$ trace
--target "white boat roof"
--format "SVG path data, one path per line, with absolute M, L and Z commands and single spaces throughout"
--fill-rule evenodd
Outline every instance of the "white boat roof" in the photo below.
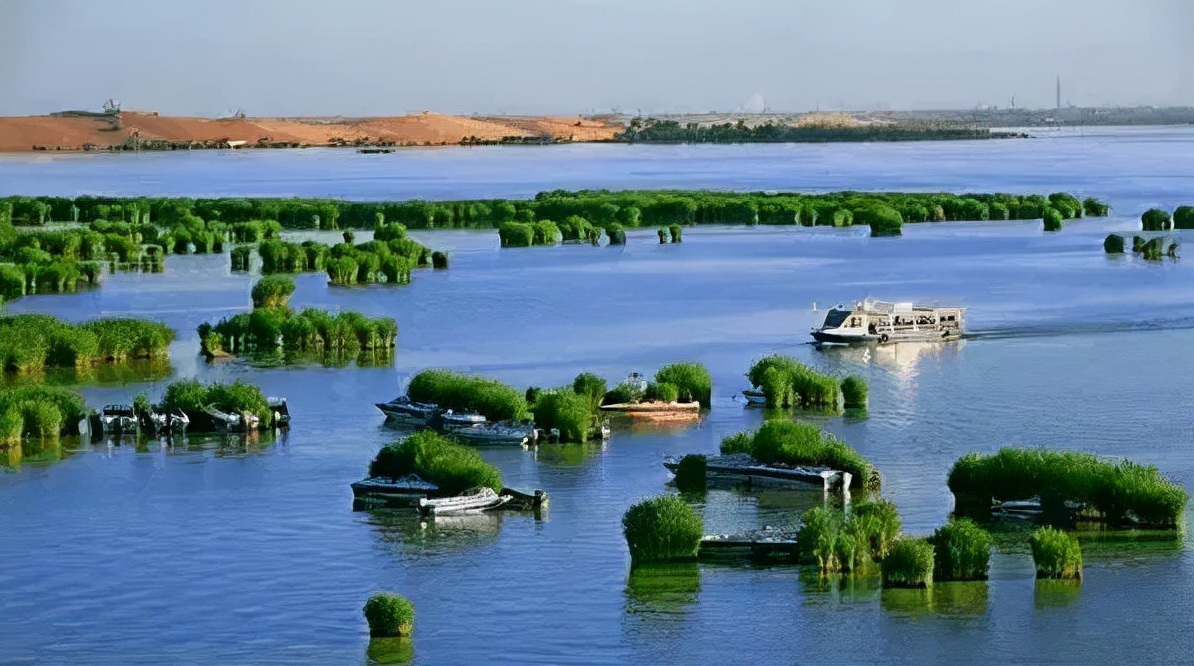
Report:
M 966 308 L 958 306 L 942 306 L 923 304 L 915 304 L 912 302 L 892 302 L 875 299 L 869 297 L 864 300 L 856 304 L 855 309 L 884 314 L 901 313 L 910 313 L 916 310 L 932 310 L 947 309 L 963 311 Z

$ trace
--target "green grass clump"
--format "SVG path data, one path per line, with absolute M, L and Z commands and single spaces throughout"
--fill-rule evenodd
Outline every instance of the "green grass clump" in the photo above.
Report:
M 86 418 L 90 412 L 82 396 L 76 391 L 61 388 L 32 385 L 22 385 L 0 390 L 0 441 L 15 442 L 23 436 L 39 439 L 52 439 L 61 435 L 78 434 L 78 423 Z
M 96 335 L 99 356 L 109 361 L 119 361 L 166 356 L 169 344 L 174 340 L 174 332 L 163 323 L 142 319 L 117 317 L 94 320 L 84 323 L 82 328 Z
M 672 243 L 678 243 L 682 242 L 682 228 L 680 224 L 672 224 L 668 225 L 668 230 L 670 237 Z
M 688 454 L 681 459 L 675 474 L 675 482 L 677 489 L 685 493 L 704 493 L 707 486 L 707 463 L 705 455 L 695 454 Z
M 258 307 L 250 313 L 242 313 L 221 320 L 214 325 L 203 323 L 198 328 L 201 345 L 207 354 L 221 349 L 230 353 L 274 352 L 282 349 L 295 352 L 325 354 L 345 352 L 372 351 L 388 352 L 396 348 L 397 324 L 392 318 L 385 317 L 371 318 L 355 312 L 331 313 L 325 310 L 308 308 L 297 314 L 286 306 Z
M 1080 545 L 1076 538 L 1061 530 L 1050 527 L 1041 527 L 1032 534 L 1030 541 L 1037 578 L 1068 579 L 1081 579 L 1083 562 Z
M 407 392 L 410 399 L 419 402 L 435 403 L 441 407 L 461 411 L 474 411 L 485 416 L 490 420 L 520 419 L 526 416 L 528 408 L 524 395 L 514 388 L 492 379 L 476 376 L 463 375 L 449 370 L 430 369 L 419 372 L 412 378 Z
M 607 385 L 604 379 L 592 373 L 584 372 L 575 377 L 572 387 L 573 392 L 586 398 L 590 405 L 591 410 L 596 413 L 602 402 L 607 390 Z
M 690 362 L 680 362 L 665 366 L 655 373 L 655 382 L 672 384 L 677 388 L 679 401 L 684 402 L 698 401 L 703 409 L 709 409 L 711 405 L 712 380 L 708 371 L 702 364 Z
M 630 507 L 622 518 L 623 531 L 630 551 L 632 561 L 640 563 L 695 559 L 704 530 L 702 518 L 678 496 L 668 495 L 645 500 Z
M 1063 226 L 1063 221 L 1065 217 L 1062 212 L 1052 207 L 1044 210 L 1043 219 L 1043 224 L 1045 232 L 1053 232 L 1060 231 Z
M 1176 208 L 1172 216 L 1173 224 L 1173 228 L 1178 229 L 1194 229 L 1194 206 L 1184 205 Z
M 1108 215 L 1110 208 L 1108 204 L 1100 201 L 1094 197 L 1086 197 L 1082 202 L 1082 209 L 1085 215 L 1089 217 L 1104 217 Z
M 37 373 L 51 367 L 81 368 L 105 361 L 120 362 L 135 358 L 164 357 L 174 336 L 173 332 L 163 324 L 147 320 L 127 318 L 98 319 L 79 325 L 63 322 L 49 315 L 39 314 L 23 314 L 0 318 L 0 369 L 7 372 Z
M 849 376 L 841 381 L 841 387 L 845 408 L 850 409 L 855 409 L 857 408 L 866 409 L 868 400 L 868 388 L 866 383 L 861 377 L 855 376 Z
M 1172 220 L 1170 214 L 1162 209 L 1152 208 L 1143 213 L 1141 217 L 1142 227 L 1143 231 L 1165 231 L 1173 228 Z
M 925 539 L 901 538 L 893 546 L 890 553 L 882 560 L 881 569 L 883 587 L 920 588 L 931 587 L 933 583 L 934 561 L 934 546 Z
M 947 522 L 944 526 L 938 528 L 929 540 L 934 545 L 935 553 L 934 578 L 939 581 L 957 581 L 986 580 L 988 576 L 989 563 L 992 539 L 988 532 L 969 519 L 962 518 Z
M 371 637 L 388 637 L 409 635 L 413 626 L 414 612 L 413 604 L 403 596 L 391 593 L 379 593 L 372 596 L 362 609 L 369 627 Z
M 848 513 L 826 507 L 816 507 L 805 512 L 797 539 L 802 563 L 817 565 L 822 574 L 865 571 L 888 555 L 899 536 L 901 520 L 893 504 L 885 500 L 859 503 Z
M 604 229 L 609 239 L 610 245 L 625 245 L 626 241 L 626 237 L 625 230 L 622 224 L 616 223 L 612 223 L 605 225 Z
M 567 387 L 557 389 L 540 391 L 533 407 L 535 426 L 546 431 L 558 429 L 561 442 L 585 443 L 595 422 L 595 413 L 590 396 L 579 394 Z
M 400 444 L 391 444 L 381 450 L 370 464 L 369 473 L 370 477 L 385 477 L 396 479 L 413 473 L 438 486 L 441 493 L 448 495 L 455 495 L 477 487 L 488 487 L 499 493 L 502 487 L 502 475 L 499 469 L 486 462 L 475 449 L 458 444 L 446 437 L 431 431 L 420 431 L 410 436 Z
M 772 420 L 766 423 L 747 440 L 742 436 L 735 436 L 722 441 L 722 454 L 737 453 L 746 453 L 763 464 L 778 463 L 794 465 L 823 466 L 852 474 L 851 487 L 861 487 L 873 483 L 872 479 L 875 474 L 873 466 L 844 442 L 812 425 L 797 422 Z
M 1064 501 L 1085 503 L 1084 514 L 1098 518 L 1114 526 L 1173 527 L 1177 525 L 1188 499 L 1185 489 L 1162 476 L 1156 467 L 1141 465 L 1130 461 L 1108 462 L 1087 453 L 1050 451 L 1035 449 L 1004 448 L 993 455 L 970 453 L 956 461 L 948 476 L 948 486 L 955 496 L 957 507 L 978 517 L 989 515 L 991 500 L 1021 500 L 1039 496 L 1045 514 L 1059 513 Z
M 498 230 L 500 242 L 502 247 L 530 247 L 534 245 L 535 237 L 535 229 L 532 224 L 515 222 L 506 222 L 500 226 Z
M 841 411 L 844 401 L 841 385 L 837 379 L 817 372 L 793 358 L 779 355 L 769 355 L 754 363 L 747 374 L 749 381 L 762 390 L 770 407 L 793 407 L 814 408 Z
M 889 206 L 877 205 L 866 208 L 854 210 L 852 224 L 865 224 L 870 226 L 872 237 L 889 236 L 898 236 L 902 234 L 903 219 L 900 212 Z
M 1105 238 L 1103 246 L 1106 254 L 1123 254 L 1125 247 L 1125 242 L 1124 237 L 1116 234 L 1110 234 Z
M 270 423 L 272 414 L 264 394 L 255 386 L 238 381 L 228 384 L 215 383 L 203 384 L 196 380 L 179 380 L 167 386 L 162 402 L 163 409 L 168 412 L 176 410 L 184 412 L 191 420 L 190 431 L 201 432 L 211 425 L 206 409 L 212 407 L 220 411 L 236 414 L 252 414 L 258 416 L 262 428 Z
M 251 294 L 254 308 L 261 308 L 284 307 L 288 305 L 290 297 L 295 289 L 295 283 L 289 276 L 267 275 L 260 280 L 253 286 Z

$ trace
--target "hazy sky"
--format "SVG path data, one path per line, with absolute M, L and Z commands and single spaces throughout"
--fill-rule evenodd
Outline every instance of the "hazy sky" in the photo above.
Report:
M 815 108 L 968 108 L 980 104 L 1053 107 L 1055 76 L 1061 75 L 1063 103 L 1194 105 L 1194 0 L 716 0 L 444 0 L 304 2 L 300 0 L 0 0 L 0 115 L 38 114 L 70 108 L 97 108 L 111 96 L 125 107 L 171 114 L 220 115 L 239 107 L 250 115 L 382 115 L 431 110 L 456 113 L 587 113 L 598 111 L 689 112 L 747 110 L 803 111 Z

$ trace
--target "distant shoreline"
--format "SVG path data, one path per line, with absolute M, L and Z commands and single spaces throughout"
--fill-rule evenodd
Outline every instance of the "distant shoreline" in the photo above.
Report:
M 241 116 L 220 119 L 162 116 L 153 112 L 103 112 L 69 111 L 41 116 L 0 117 L 0 152 L 96 152 L 255 148 L 456 146 L 618 142 L 631 143 L 757 143 L 890 141 L 1006 138 L 1006 128 L 1046 128 L 1092 126 L 1194 125 L 1194 107 L 1073 108 L 1042 110 L 1008 109 L 846 112 L 787 114 L 716 113 L 665 115 L 645 119 L 617 114 L 590 116 L 457 116 L 425 112 L 417 115 L 359 118 L 253 118 Z M 634 132 L 634 126 L 659 128 L 653 133 Z

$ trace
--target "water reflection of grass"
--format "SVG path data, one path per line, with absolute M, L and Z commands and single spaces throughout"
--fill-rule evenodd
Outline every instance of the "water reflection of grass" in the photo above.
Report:
M 369 664 L 403 664 L 413 662 L 413 643 L 409 637 L 378 637 L 369 639 L 366 655 Z
M 838 574 L 822 575 L 816 566 L 801 566 L 799 577 L 807 604 L 849 604 L 872 603 L 880 596 L 881 582 L 878 575 L 844 575 Z
M 51 368 L 44 371 L 31 374 L 0 374 L 0 387 L 10 388 L 31 383 L 42 383 L 53 386 L 120 386 L 129 384 L 162 381 L 172 376 L 174 370 L 167 358 L 154 358 L 152 359 L 137 359 L 116 363 L 106 363 L 95 365 L 87 365 L 77 368 Z
M 1078 580 L 1044 579 L 1036 579 L 1034 590 L 1034 605 L 1035 609 L 1056 608 L 1065 608 L 1075 604 L 1081 593 L 1082 583 Z
M 1167 530 L 1113 530 L 1101 529 L 1100 524 L 1079 524 L 1079 528 L 1069 532 L 1079 540 L 1085 561 L 1128 561 L 1143 558 L 1176 556 L 1185 549 L 1185 529 Z M 1029 536 L 1039 526 L 1034 521 L 1017 519 L 1005 520 L 994 520 L 981 525 L 992 535 L 995 550 L 1003 553 L 1030 555 Z
M 696 602 L 700 591 L 700 573 L 698 565 L 694 562 L 683 563 L 657 563 L 636 565 L 632 567 L 628 577 L 626 589 L 626 612 L 632 614 L 673 614 L 685 612 L 688 606 Z
M 370 368 L 389 367 L 393 365 L 394 357 L 393 350 L 370 350 L 358 351 L 332 350 L 325 353 L 315 352 L 301 352 L 290 350 L 278 350 L 276 351 L 257 351 L 236 358 L 255 368 L 291 368 L 318 367 L 340 369 L 354 366 L 358 368 Z
M 534 448 L 534 457 L 536 461 L 553 465 L 568 467 L 574 467 L 579 466 L 592 459 L 605 450 L 605 443 L 590 442 L 582 444 L 557 444 L 545 443 Z

